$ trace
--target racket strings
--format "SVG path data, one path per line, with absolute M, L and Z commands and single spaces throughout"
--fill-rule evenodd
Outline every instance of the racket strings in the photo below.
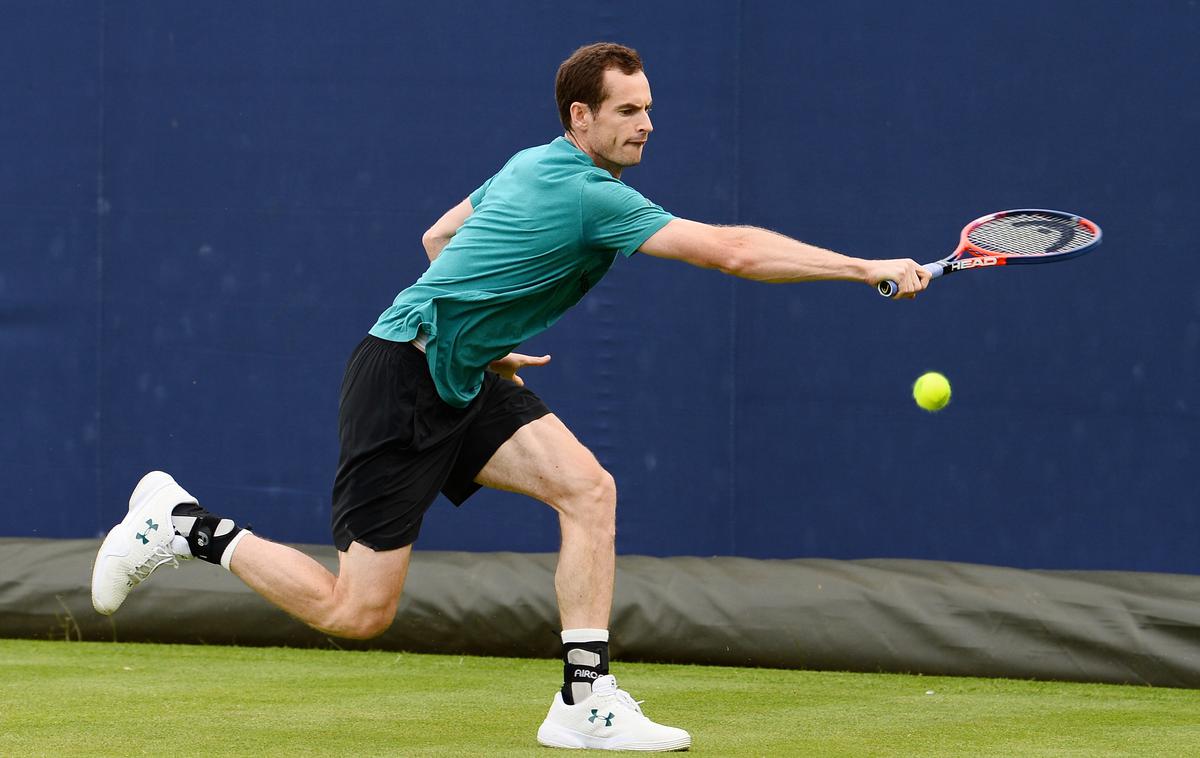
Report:
M 1036 213 L 1016 213 L 986 221 L 968 233 L 968 241 L 976 247 L 1006 255 L 1027 256 L 1055 255 L 1070 252 L 1091 244 L 1095 238 L 1094 232 L 1072 218 Z

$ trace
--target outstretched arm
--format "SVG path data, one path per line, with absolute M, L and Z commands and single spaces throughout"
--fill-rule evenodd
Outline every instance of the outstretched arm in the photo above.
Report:
M 439 255 L 473 211 L 469 198 L 464 200 L 449 210 L 429 229 L 422 235 L 422 243 L 431 262 Z
M 644 242 L 638 250 L 653 256 L 678 260 L 743 278 L 766 282 L 793 282 L 819 280 L 849 280 L 875 285 L 888 279 L 897 282 L 900 288 L 898 297 L 910 298 L 923 289 L 931 277 L 912 259 L 864 259 L 847 256 L 798 241 L 768 230 L 745 226 L 721 227 L 675 218 Z

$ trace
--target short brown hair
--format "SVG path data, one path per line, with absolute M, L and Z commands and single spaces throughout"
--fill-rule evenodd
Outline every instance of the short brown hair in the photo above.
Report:
M 642 62 L 637 52 L 631 48 L 615 43 L 594 43 L 579 48 L 559 66 L 556 78 L 555 93 L 561 121 L 567 132 L 571 129 L 570 105 L 575 102 L 581 102 L 587 105 L 592 112 L 596 113 L 607 95 L 604 89 L 603 75 L 606 70 L 615 68 L 628 76 L 643 70 Z

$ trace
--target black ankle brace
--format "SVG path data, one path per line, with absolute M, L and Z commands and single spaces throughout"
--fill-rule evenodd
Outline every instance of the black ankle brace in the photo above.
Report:
M 176 506 L 172 513 L 172 520 L 176 530 L 186 539 L 193 556 L 218 565 L 222 565 L 222 557 L 232 541 L 242 529 L 231 520 L 218 518 L 194 503 L 185 503 Z
M 577 642 L 563 643 L 564 677 L 562 696 L 566 705 L 573 705 L 590 695 L 592 683 L 598 678 L 609 673 L 609 642 L 595 641 L 593 642 Z

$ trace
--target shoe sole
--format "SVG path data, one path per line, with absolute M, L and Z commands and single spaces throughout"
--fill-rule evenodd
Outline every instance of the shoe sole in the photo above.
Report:
M 108 532 L 97 554 L 92 576 L 92 598 L 94 610 L 104 615 L 112 615 L 124 601 L 124 596 L 111 608 L 103 607 L 98 601 L 96 594 L 97 579 L 108 561 L 129 556 L 130 548 L 120 552 L 117 546 L 121 540 L 128 537 L 128 528 L 133 524 L 140 521 L 147 508 L 153 503 L 155 496 L 165 488 L 178 485 L 170 475 L 160 471 L 152 471 L 141 479 L 131 495 L 129 502 L 129 510 L 124 519 Z
M 584 734 L 545 720 L 538 731 L 537 738 L 538 743 L 547 747 L 569 749 L 594 749 L 616 751 L 670 752 L 688 750 L 691 745 L 690 734 L 671 740 L 641 741 L 623 741 L 619 738 L 605 738 Z

